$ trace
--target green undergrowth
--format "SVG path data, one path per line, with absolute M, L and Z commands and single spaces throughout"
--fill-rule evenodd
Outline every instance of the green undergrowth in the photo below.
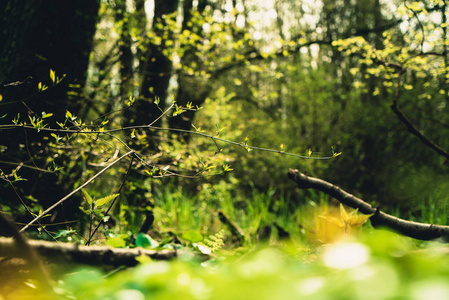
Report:
M 313 249 L 300 243 L 281 243 L 276 246 L 258 246 L 243 254 L 235 254 L 231 256 L 218 256 L 206 262 L 199 262 L 188 255 L 172 261 L 146 261 L 135 267 L 110 276 L 96 269 L 85 268 L 61 277 L 58 289 L 61 294 L 73 299 L 318 299 L 449 299 L 449 288 L 446 283 L 449 272 L 449 259 L 447 249 L 436 243 L 420 243 L 385 231 L 367 230 L 356 239 L 348 239 L 337 243 L 321 246 Z
M 274 241 L 286 234 L 290 237 L 297 239 L 302 239 L 304 235 L 304 225 L 310 218 L 307 212 L 314 208 L 326 197 L 318 193 L 308 203 L 292 201 L 289 194 L 271 189 L 266 192 L 261 192 L 253 188 L 246 195 L 234 193 L 227 188 L 226 184 L 219 184 L 212 186 L 207 184 L 202 187 L 201 191 L 194 195 L 186 193 L 181 189 L 164 189 L 154 195 L 155 205 L 154 212 L 155 220 L 153 231 L 161 233 L 169 231 L 182 235 L 183 232 L 195 230 L 205 236 L 211 235 L 225 230 L 227 239 L 226 244 L 232 248 L 236 237 L 229 225 L 220 220 L 220 213 L 226 215 L 245 236 L 241 246 L 251 246 L 259 242 L 265 242 Z
M 121 226 L 112 229 L 107 240 L 100 241 L 116 247 L 141 247 L 154 250 L 169 249 L 178 251 L 178 258 L 168 261 L 158 261 L 140 256 L 138 266 L 131 268 L 120 267 L 115 270 L 84 266 L 72 267 L 52 276 L 58 296 L 51 295 L 51 299 L 148 299 L 386 299 L 449 299 L 449 288 L 446 283 L 449 273 L 449 258 L 446 245 L 435 242 L 421 242 L 386 231 L 373 229 L 368 222 L 360 227 L 365 220 L 356 211 L 343 207 L 323 193 L 308 191 L 301 200 L 286 193 L 271 189 L 267 192 L 261 192 L 254 188 L 246 195 L 233 193 L 225 183 L 212 185 L 205 184 L 195 195 L 180 188 L 166 187 L 153 194 L 155 223 L 147 235 L 138 235 L 134 242 L 129 243 L 129 234 L 120 233 Z M 420 222 L 441 221 L 447 207 L 437 205 L 430 199 L 426 206 L 422 206 Z M 221 212 L 245 235 L 240 240 L 229 224 L 220 219 Z M 17 292 L 17 299 L 30 299 L 29 286 L 26 293 Z M 33 294 L 34 299 L 47 299 L 46 292 Z

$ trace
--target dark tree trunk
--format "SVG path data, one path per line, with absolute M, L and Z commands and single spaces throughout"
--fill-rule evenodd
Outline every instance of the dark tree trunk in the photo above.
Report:
M 0 4 L 0 38 L 2 47 L 0 49 L 0 92 L 3 96 L 1 115 L 8 114 L 0 120 L 0 124 L 8 124 L 20 112 L 20 120 L 29 123 L 28 115 L 40 117 L 43 112 L 55 114 L 46 122 L 53 126 L 58 121 L 64 121 L 66 109 L 76 114 L 82 103 L 79 94 L 85 83 L 86 75 L 99 6 L 99 1 L 91 0 L 45 0 L 2 0 Z M 0 131 L 0 144 L 7 149 L 0 154 L 0 161 L 6 161 L 13 164 L 0 164 L 0 168 L 7 174 L 21 162 L 45 169 L 49 152 L 44 134 L 35 131 L 11 130 L 9 131 Z M 39 199 L 44 206 L 55 201 L 64 194 L 62 187 L 56 184 L 57 175 L 38 172 L 23 167 L 18 174 L 29 180 L 18 185 L 27 194 Z M 66 78 L 58 85 L 36 94 L 39 82 L 51 87 L 50 69 L 55 70 L 56 76 L 61 77 L 66 73 Z M 9 189 L 12 194 L 2 193 L 0 197 L 2 204 L 18 202 L 17 196 Z
M 200 107 L 204 102 L 210 90 L 210 85 L 201 78 L 189 74 L 185 74 L 181 71 L 178 75 L 178 87 L 176 99 L 178 104 L 184 107 L 190 102 L 194 107 L 196 106 Z M 193 129 L 191 125 L 195 114 L 195 110 L 189 110 L 178 116 L 170 119 L 170 128 L 188 130 Z M 185 0 L 183 4 L 183 17 L 182 30 L 194 31 L 198 36 L 202 36 L 202 29 L 194 27 L 191 21 L 192 18 L 193 0 Z M 201 66 L 201 61 L 195 53 L 195 45 L 185 45 L 190 48 L 186 50 L 181 58 L 181 64 L 184 66 L 193 65 L 197 66 L 197 68 Z M 204 0 L 198 3 L 197 9 L 199 13 L 203 12 L 208 2 Z M 181 135 L 184 140 L 188 141 L 190 135 Z
M 130 96 L 132 96 L 133 68 L 133 54 L 131 48 L 132 39 L 131 38 L 132 15 L 127 12 L 126 4 L 126 0 L 117 0 L 116 5 L 115 16 L 116 22 L 121 22 L 121 26 L 119 46 L 120 77 L 120 101 L 122 102 Z
M 167 97 L 167 92 L 170 78 L 172 74 L 172 61 L 163 53 L 167 46 L 165 41 L 173 38 L 173 32 L 168 28 L 165 19 L 166 15 L 176 12 L 178 7 L 178 0 L 155 0 L 153 23 L 153 30 L 155 35 L 162 38 L 162 42 L 158 45 L 150 43 L 147 50 L 143 55 L 142 72 L 141 74 L 142 78 L 141 89 L 139 99 L 132 107 L 125 112 L 125 126 L 134 125 L 140 125 L 149 124 L 155 120 L 161 113 L 153 100 L 159 99 L 161 109 L 165 108 L 165 101 Z

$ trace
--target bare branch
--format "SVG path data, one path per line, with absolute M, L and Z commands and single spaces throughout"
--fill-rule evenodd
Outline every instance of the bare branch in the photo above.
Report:
M 22 228 L 19 232 L 23 232 L 27 228 L 52 210 L 59 205 L 86 186 L 104 172 L 121 160 L 129 155 L 135 153 L 133 152 L 135 151 L 131 150 L 104 168 L 96 174 L 83 184 L 51 206 Z
M 395 100 L 391 106 L 390 106 L 393 111 L 397 116 L 402 123 L 406 126 L 408 131 L 412 134 L 416 136 L 424 144 L 448 160 L 449 160 L 449 152 L 443 149 L 439 146 L 433 141 L 427 137 L 422 133 L 417 128 L 404 114 L 399 108 L 396 101 Z

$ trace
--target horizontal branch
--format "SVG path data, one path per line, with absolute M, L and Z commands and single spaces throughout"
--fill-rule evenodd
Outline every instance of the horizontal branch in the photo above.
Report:
M 6 129 L 10 130 L 20 128 L 31 130 L 59 133 L 84 134 L 105 134 L 111 136 L 112 133 L 137 129 L 142 129 L 167 131 L 190 134 L 200 136 L 225 143 L 235 145 L 247 149 L 264 152 L 268 152 L 305 159 L 318 160 L 329 160 L 337 157 L 340 153 L 333 153 L 333 155 L 325 156 L 321 157 L 301 155 L 293 153 L 286 152 L 282 150 L 278 150 L 253 146 L 243 142 L 237 142 L 225 139 L 198 131 L 193 131 L 181 129 L 173 128 L 160 127 L 148 125 L 138 125 L 106 130 L 95 130 L 83 129 L 77 130 L 69 129 L 47 128 L 49 127 L 40 128 L 36 128 L 30 125 L 20 124 L 9 124 L 5 125 L 0 125 L 0 129 Z M 129 151 L 132 148 L 127 147 Z
M 69 243 L 58 243 L 46 241 L 28 240 L 27 244 L 41 256 L 51 260 L 58 259 L 73 261 L 80 263 L 96 265 L 133 266 L 137 264 L 136 258 L 142 255 L 158 260 L 167 260 L 177 257 L 177 252 L 173 250 L 150 250 L 139 248 L 125 249 L 127 248 L 114 248 L 102 246 L 86 246 Z M 23 253 L 17 248 L 17 244 L 13 238 L 8 238 L 0 237 L 0 257 L 22 257 Z
M 404 220 L 385 213 L 359 198 L 343 190 L 339 187 L 328 182 L 320 179 L 308 176 L 297 170 L 289 169 L 288 173 L 288 177 L 292 180 L 297 183 L 298 187 L 302 189 L 313 189 L 321 191 L 335 198 L 343 204 L 358 210 L 364 214 L 374 214 L 370 218 L 373 227 L 378 228 L 378 227 L 392 230 L 412 238 L 423 240 L 431 240 L 440 238 L 445 242 L 449 242 L 449 226 L 435 225 Z

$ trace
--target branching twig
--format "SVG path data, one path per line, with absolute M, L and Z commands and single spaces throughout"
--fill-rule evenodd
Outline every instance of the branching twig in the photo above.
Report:
M 6 178 L 1 178 L 6 181 L 7 181 L 10 186 L 18 198 L 21 203 L 21 204 L 30 215 L 31 216 L 36 216 L 33 213 L 25 203 L 25 202 L 22 198 L 12 182 Z M 46 228 L 46 226 L 43 226 L 40 222 L 39 220 L 37 221 L 39 228 L 41 228 L 46 232 L 49 237 L 56 241 L 56 240 L 53 236 Z M 1 170 L 0 168 L 0 172 L 4 172 Z
M 404 114 L 398 107 L 396 101 L 390 106 L 393 111 L 398 117 L 401 122 L 406 126 L 408 131 L 412 134 L 416 136 L 424 144 L 433 150 L 440 155 L 449 160 L 449 152 L 443 149 L 439 146 L 433 141 L 420 132 L 416 127 Z
M 104 215 L 107 215 L 115 203 L 116 199 L 118 198 L 123 187 L 130 172 L 132 165 L 134 161 L 134 156 L 132 156 L 132 158 L 128 168 L 127 172 L 124 177 L 117 193 L 118 195 L 115 197 L 114 198 L 108 208 L 105 212 Z M 103 219 L 100 219 L 100 220 L 93 232 L 89 233 L 89 237 L 86 243 L 86 245 L 90 245 L 90 243 L 93 237 L 103 222 Z
M 79 187 L 58 201 L 43 212 L 31 221 L 19 231 L 22 232 L 27 229 L 30 225 L 34 223 L 52 210 L 59 205 L 86 186 L 95 179 L 118 162 L 122 160 L 124 158 L 135 152 L 131 150 L 104 168 Z
M 308 156 L 291 153 L 279 150 L 265 148 L 253 146 L 251 146 L 245 143 L 241 143 L 221 138 L 208 134 L 200 132 L 181 129 L 160 127 L 155 126 L 143 125 L 136 126 L 131 126 L 114 129 L 99 131 L 76 130 L 66 129 L 44 128 L 38 129 L 41 131 L 60 133 L 83 134 L 109 134 L 117 132 L 130 130 L 135 129 L 152 129 L 156 130 L 177 132 L 182 133 L 186 133 L 200 136 L 212 139 L 216 141 L 220 141 L 225 143 L 235 145 L 247 149 L 255 150 L 265 152 L 277 153 L 280 154 L 304 159 L 321 160 L 328 160 L 336 157 L 336 155 L 319 157 Z M 34 127 L 29 125 L 15 124 L 9 124 L 5 125 L 0 125 L 0 129 L 4 129 L 25 128 L 27 129 L 38 130 Z M 126 148 L 130 149 L 129 147 Z
M 399 119 L 406 127 L 409 132 L 417 137 L 424 144 L 446 159 L 446 161 L 449 160 L 449 152 L 443 149 L 433 141 L 429 138 L 424 135 L 398 107 L 398 102 L 400 91 L 402 76 L 406 69 L 403 65 L 396 65 L 396 69 L 398 70 L 398 77 L 396 83 L 396 90 L 393 99 L 392 104 L 389 106 Z M 430 52 L 425 55 L 442 55 L 438 53 Z

